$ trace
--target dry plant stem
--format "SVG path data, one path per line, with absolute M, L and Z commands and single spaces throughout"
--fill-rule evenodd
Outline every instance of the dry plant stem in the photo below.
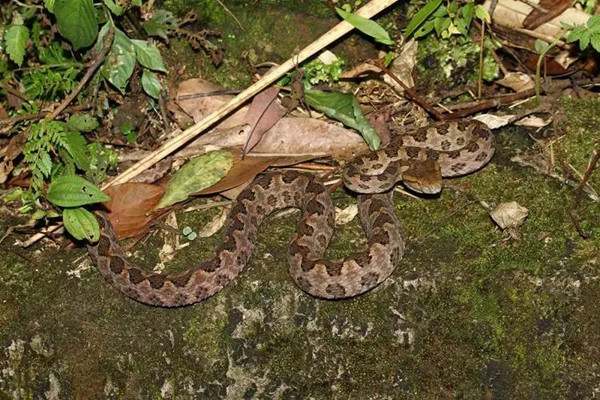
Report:
M 96 71 L 103 62 L 111 47 L 114 35 L 114 29 L 110 28 L 102 48 L 100 52 L 96 56 L 83 77 L 77 86 L 60 104 L 55 110 L 46 117 L 47 119 L 52 120 L 62 113 L 65 109 L 81 91 L 92 77 Z
M 397 83 L 403 88 L 405 93 L 409 99 L 413 101 L 433 116 L 438 121 L 444 120 L 444 115 L 438 111 L 430 104 L 422 98 L 415 92 L 413 88 L 410 88 L 396 76 L 393 72 L 383 65 L 383 63 L 378 61 L 376 64 L 380 68 Z
M 0 120 L 0 126 L 4 125 L 4 127 L 0 128 L 0 135 L 5 134 L 9 131 L 11 127 L 20 122 L 29 121 L 33 121 L 42 119 L 48 116 L 50 113 L 49 111 L 39 112 L 40 113 L 20 115 L 10 118 Z M 89 109 L 92 107 L 89 105 L 79 105 L 77 106 L 67 107 L 66 112 L 75 112 L 84 111 Z
M 584 174 L 580 182 L 576 188 L 574 196 L 573 203 L 569 210 L 569 214 L 573 224 L 575 228 L 579 234 L 583 239 L 589 239 L 590 235 L 584 231 L 581 227 L 577 214 L 577 210 L 579 207 L 584 188 L 587 183 L 600 159 L 600 152 L 597 148 L 593 152 L 592 157 Z
M 463 118 L 476 113 L 479 112 L 497 107 L 501 105 L 506 105 L 518 100 L 529 98 L 535 95 L 535 89 L 531 89 L 508 95 L 503 95 L 496 98 L 488 99 L 483 99 L 479 101 L 458 104 L 446 107 L 451 111 L 458 110 L 446 116 L 446 118 L 457 119 Z
M 303 61 L 312 56 L 353 29 L 352 25 L 344 20 L 301 51 L 276 68 L 267 73 L 263 78 L 240 93 L 220 109 L 212 113 L 196 124 L 182 132 L 181 134 L 165 143 L 157 150 L 129 168 L 110 182 L 104 185 L 103 189 L 115 184 L 127 182 L 193 139 L 208 128 L 229 114 L 252 97 L 276 81 L 298 63 Z M 396 2 L 398 0 L 373 0 L 359 10 L 357 14 L 366 18 L 370 18 Z
M 242 25 L 238 19 L 225 5 L 221 0 L 217 0 L 217 1 L 221 6 L 235 21 L 242 30 L 245 31 L 244 27 Z
M 486 23 L 482 22 L 481 26 L 480 41 L 480 52 L 479 63 L 478 86 L 478 91 L 477 98 L 481 98 L 482 94 L 483 76 L 483 70 L 484 64 L 483 66 L 484 56 L 483 58 L 484 48 L 485 31 Z

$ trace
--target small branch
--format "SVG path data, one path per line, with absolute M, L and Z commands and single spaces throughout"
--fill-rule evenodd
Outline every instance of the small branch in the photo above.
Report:
M 569 210 L 569 215 L 575 228 L 579 234 L 583 239 L 589 239 L 590 235 L 583 230 L 579 222 L 579 219 L 577 214 L 577 210 L 579 207 L 584 189 L 587 183 L 600 159 L 600 152 L 598 148 L 593 150 L 592 157 L 584 174 L 580 182 L 576 188 L 575 191 L 573 203 Z
M 0 134 L 4 134 L 8 132 L 14 125 L 21 122 L 30 121 L 34 121 L 42 119 L 46 117 L 50 114 L 50 111 L 44 111 L 39 113 L 31 114 L 20 115 L 10 118 L 4 119 L 0 119 L 0 127 L 6 125 L 0 129 Z M 64 111 L 71 113 L 72 112 L 77 112 L 86 110 L 92 107 L 89 105 L 79 105 L 66 108 Z
M 245 31 L 244 27 L 242 25 L 238 19 L 225 5 L 221 0 L 217 0 L 217 1 L 221 6 L 235 21 L 242 30 Z
M 102 48 L 100 52 L 96 56 L 89 67 L 84 76 L 76 87 L 61 103 L 54 111 L 47 116 L 47 119 L 52 120 L 62 113 L 63 111 L 81 91 L 85 86 L 102 63 L 107 55 L 112 45 L 114 34 L 114 30 L 111 26 L 108 33 Z
M 483 21 L 481 25 L 480 44 L 480 52 L 479 63 L 478 86 L 478 91 L 477 98 L 481 98 L 482 94 L 483 77 L 484 61 L 484 51 L 485 29 L 486 25 Z
M 419 96 L 413 88 L 410 88 L 401 80 L 379 60 L 376 61 L 376 66 L 384 71 L 391 78 L 399 85 L 403 88 L 404 92 L 410 100 L 414 101 L 414 102 L 425 110 L 434 117 L 438 121 L 444 120 L 444 115 L 438 111 L 430 104 L 426 100 Z

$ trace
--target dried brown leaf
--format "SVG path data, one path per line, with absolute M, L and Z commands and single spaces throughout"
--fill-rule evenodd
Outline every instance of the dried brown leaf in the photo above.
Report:
M 271 128 L 284 116 L 286 111 L 276 100 L 279 92 L 279 88 L 273 86 L 264 90 L 255 96 L 251 104 L 245 117 L 245 121 L 249 126 L 249 135 L 242 153 L 246 154 L 253 149 L 267 131 Z
M 115 185 L 106 189 L 105 193 L 111 197 L 110 201 L 104 204 L 109 211 L 108 215 L 111 222 L 119 239 L 136 236 L 145 231 L 149 223 L 156 218 L 151 213 L 163 194 L 164 190 L 161 186 L 142 183 L 129 182 L 124 184 Z
M 353 131 L 327 121 L 310 118 L 295 118 L 287 117 L 281 119 L 270 129 L 265 133 L 260 141 L 253 150 L 254 152 L 287 155 L 295 155 L 332 156 L 336 158 L 351 158 L 356 154 L 367 150 L 367 146 L 359 135 Z M 246 143 L 249 130 L 242 128 L 248 108 L 244 107 L 225 120 L 215 129 L 206 133 L 175 155 L 176 158 L 185 158 L 204 153 L 206 146 L 231 147 L 240 147 Z M 178 100 L 178 104 L 197 121 L 224 104 L 231 97 L 222 95 L 184 100 Z M 219 90 L 217 86 L 198 79 L 194 79 L 182 83 L 179 90 L 178 97 L 186 94 Z
M 284 156 L 272 155 L 262 156 L 252 153 L 246 156 L 242 159 L 240 149 L 231 149 L 234 159 L 233 166 L 228 172 L 226 176 L 214 185 L 201 191 L 197 194 L 203 194 L 220 193 L 227 190 L 241 186 L 250 182 L 259 174 L 271 166 L 276 166 L 292 165 L 315 158 L 311 155 L 299 156 Z
M 571 0 L 540 0 L 539 6 L 548 11 L 543 11 L 539 8 L 533 8 L 532 10 L 523 22 L 523 27 L 526 29 L 534 29 L 558 16 L 571 6 L 572 2 Z

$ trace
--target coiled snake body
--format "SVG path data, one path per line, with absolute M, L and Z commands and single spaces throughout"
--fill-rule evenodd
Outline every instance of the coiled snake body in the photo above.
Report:
M 196 303 L 213 295 L 238 276 L 245 266 L 252 252 L 258 228 L 267 215 L 282 208 L 295 207 L 302 209 L 302 215 L 289 247 L 289 271 L 292 278 L 301 289 L 317 298 L 338 299 L 359 295 L 377 286 L 391 274 L 403 255 L 404 242 L 399 221 L 394 212 L 390 188 L 400 180 L 408 187 L 418 192 L 435 193 L 441 189 L 441 178 L 467 174 L 480 168 L 490 160 L 494 152 L 492 135 L 483 124 L 473 121 L 468 123 L 446 122 L 419 129 L 405 135 L 396 137 L 386 148 L 355 159 L 343 171 L 344 184 L 350 189 L 364 194 L 358 194 L 359 216 L 368 240 L 367 250 L 337 261 L 321 259 L 333 234 L 334 208 L 326 188 L 313 176 L 292 171 L 259 175 L 239 196 L 231 211 L 223 242 L 218 248 L 214 257 L 182 273 L 172 274 L 148 273 L 130 263 L 119 245 L 109 220 L 101 213 L 101 233 L 99 243 L 88 248 L 92 259 L 106 279 L 124 294 L 140 302 L 156 306 L 173 307 Z

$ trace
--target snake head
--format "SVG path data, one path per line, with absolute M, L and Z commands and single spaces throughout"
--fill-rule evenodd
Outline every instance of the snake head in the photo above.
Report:
M 405 186 L 418 193 L 429 194 L 436 194 L 440 192 L 442 188 L 442 179 L 441 168 L 438 162 L 431 160 L 426 160 L 422 161 L 412 160 L 407 170 L 402 171 L 402 180 Z

